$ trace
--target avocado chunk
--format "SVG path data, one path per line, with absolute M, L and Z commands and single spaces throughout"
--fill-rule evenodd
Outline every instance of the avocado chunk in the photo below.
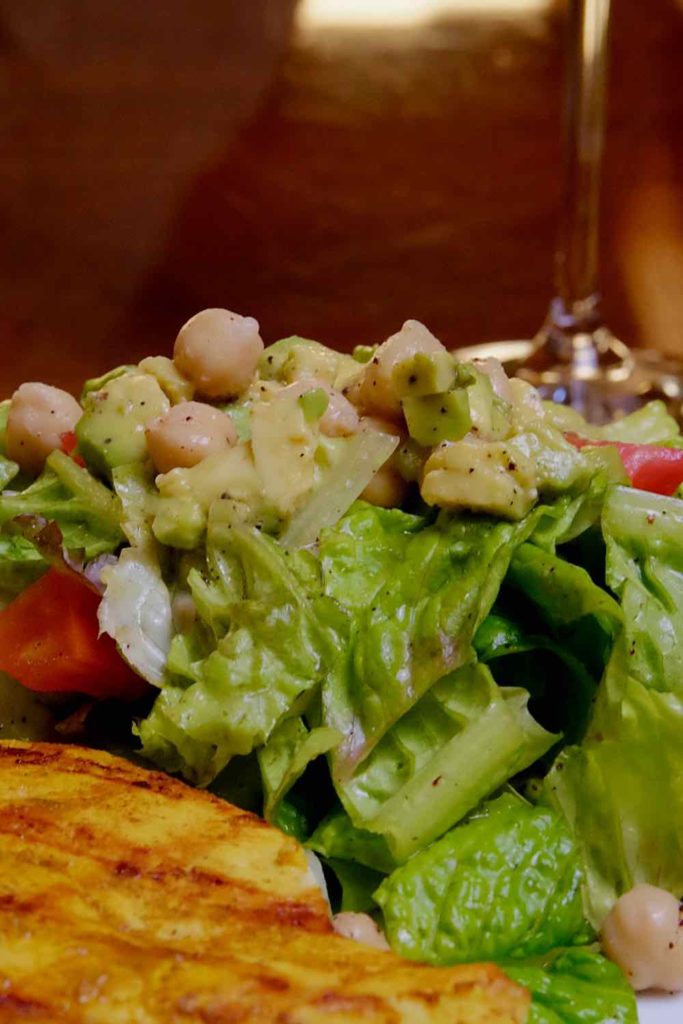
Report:
M 300 401 L 299 388 L 284 388 L 269 399 L 255 404 L 252 409 L 252 447 L 255 465 L 265 491 L 271 501 L 282 514 L 287 515 L 293 511 L 311 490 L 315 481 L 315 456 L 319 434 L 314 424 L 308 420 Z
M 86 380 L 83 386 L 81 396 L 81 404 L 83 404 L 86 396 L 92 392 L 98 391 L 102 389 L 114 380 L 126 375 L 136 373 L 138 368 L 131 364 L 125 364 L 114 368 L 98 377 Z
M 583 483 L 591 473 L 590 464 L 583 453 L 567 442 L 561 433 L 543 422 L 539 422 L 533 429 L 515 435 L 515 444 L 534 463 L 537 487 L 543 495 L 557 495 Z
M 256 511 L 264 505 L 263 489 L 254 462 L 250 444 L 241 442 L 228 450 L 209 456 L 191 468 L 177 468 L 156 478 L 156 483 L 162 499 L 171 497 L 193 500 L 206 512 L 217 498 L 233 499 L 252 507 Z
M 194 396 L 194 386 L 178 370 L 173 360 L 163 356 L 151 356 L 143 359 L 139 364 L 139 370 L 154 377 L 170 401 L 173 405 L 192 400 Z
M 371 361 L 375 354 L 379 346 L 377 344 L 369 345 L 360 344 L 355 346 L 352 352 L 352 357 L 357 363 L 365 364 Z
M 451 390 L 456 384 L 458 376 L 457 365 L 452 355 L 445 351 L 427 352 L 416 353 L 411 357 L 398 363 L 392 374 L 393 382 L 397 392 L 402 396 L 418 396 L 433 395 Z M 474 380 L 474 374 L 467 374 L 467 379 L 461 382 L 471 384 Z
M 76 427 L 79 451 L 92 471 L 108 475 L 113 468 L 124 464 L 144 461 L 147 457 L 145 426 L 152 419 L 168 411 L 170 407 L 168 399 L 154 377 L 143 373 L 129 373 L 113 379 L 103 388 L 86 394 L 83 400 L 84 412 Z
M 471 420 L 467 390 L 457 389 L 440 394 L 424 395 L 406 397 L 401 401 L 410 436 L 421 445 L 430 447 L 444 441 L 456 441 L 463 437 L 470 430 Z
M 316 388 L 301 395 L 298 400 L 303 412 L 306 422 L 310 423 L 314 423 L 322 417 L 327 409 L 329 402 L 329 397 L 326 391 L 320 388 Z
M 193 550 L 199 545 L 206 527 L 206 515 L 200 504 L 190 497 L 176 497 L 170 496 L 160 498 L 152 525 L 152 530 L 156 538 L 164 545 L 186 550 Z
M 494 441 L 505 440 L 513 432 L 512 413 L 512 407 L 501 399 L 495 394 L 491 380 L 487 375 L 471 367 L 475 380 L 468 388 L 468 393 L 472 422 L 472 430 L 481 440 Z
M 445 443 L 436 448 L 427 461 L 420 493 L 427 504 L 448 508 L 464 508 L 513 520 L 521 519 L 534 505 L 538 497 L 535 481 L 534 466 L 528 456 L 513 442 L 482 442 L 474 440 L 463 440 L 453 444 Z
M 259 376 L 264 380 L 272 380 L 287 384 L 307 377 L 339 389 L 343 388 L 362 372 L 362 367 L 352 356 L 332 350 L 318 342 L 296 336 L 292 336 L 278 341 L 266 348 L 259 360 L 258 368 Z

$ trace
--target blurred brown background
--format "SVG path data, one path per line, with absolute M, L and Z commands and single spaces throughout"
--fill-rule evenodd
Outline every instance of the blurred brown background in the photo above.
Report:
M 83 377 L 152 351 L 169 352 L 179 324 L 200 307 L 220 304 L 258 317 L 266 342 L 295 331 L 343 347 L 382 339 L 410 315 L 424 320 L 446 342 L 455 345 L 496 338 L 529 336 L 542 321 L 550 294 L 560 174 L 560 129 L 565 7 L 550 0 L 196 0 L 165 0 L 164 5 L 120 0 L 0 0 L 0 393 L 6 393 L 23 379 L 42 379 L 75 389 Z M 649 344 L 683 356 L 683 11 L 674 0 L 615 0 L 604 204 L 602 279 L 608 321 L 628 342 Z

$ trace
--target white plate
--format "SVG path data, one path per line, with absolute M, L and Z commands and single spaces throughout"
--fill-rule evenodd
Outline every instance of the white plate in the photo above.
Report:
M 638 999 L 639 1018 L 640 1024 L 683 1024 L 683 993 L 675 996 L 665 995 L 652 995 L 644 996 Z

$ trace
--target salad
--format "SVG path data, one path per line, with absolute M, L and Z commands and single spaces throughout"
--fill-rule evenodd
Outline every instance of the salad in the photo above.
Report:
M 207 309 L 182 326 L 171 359 L 156 355 L 86 382 L 79 400 L 47 384 L 25 383 L 0 408 L 0 667 L 2 678 L 0 737 L 86 739 L 164 769 L 260 814 L 305 844 L 322 861 L 332 906 L 356 927 L 370 914 L 397 953 L 435 965 L 492 959 L 533 992 L 531 1020 L 539 1024 L 637 1020 L 633 988 L 683 988 L 683 956 L 678 899 L 683 893 L 683 505 L 683 441 L 676 422 L 657 401 L 609 426 L 594 427 L 570 410 L 541 400 L 529 383 L 508 377 L 496 361 L 460 362 L 423 325 L 411 320 L 384 343 L 342 354 L 297 336 L 264 347 L 255 319 Z

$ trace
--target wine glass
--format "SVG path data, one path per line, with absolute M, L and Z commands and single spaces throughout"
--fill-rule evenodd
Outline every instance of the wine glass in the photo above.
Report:
M 610 331 L 601 314 L 598 281 L 598 240 L 601 169 L 604 134 L 610 0 L 570 0 L 568 26 L 569 33 L 563 197 L 555 273 L 555 292 L 544 324 L 533 340 L 493 342 L 459 349 L 460 358 L 498 357 L 506 368 L 534 384 L 546 398 L 574 407 L 588 419 L 601 424 L 629 412 L 653 398 L 662 398 L 676 417 L 681 418 L 683 390 L 683 366 L 653 350 L 630 348 Z

